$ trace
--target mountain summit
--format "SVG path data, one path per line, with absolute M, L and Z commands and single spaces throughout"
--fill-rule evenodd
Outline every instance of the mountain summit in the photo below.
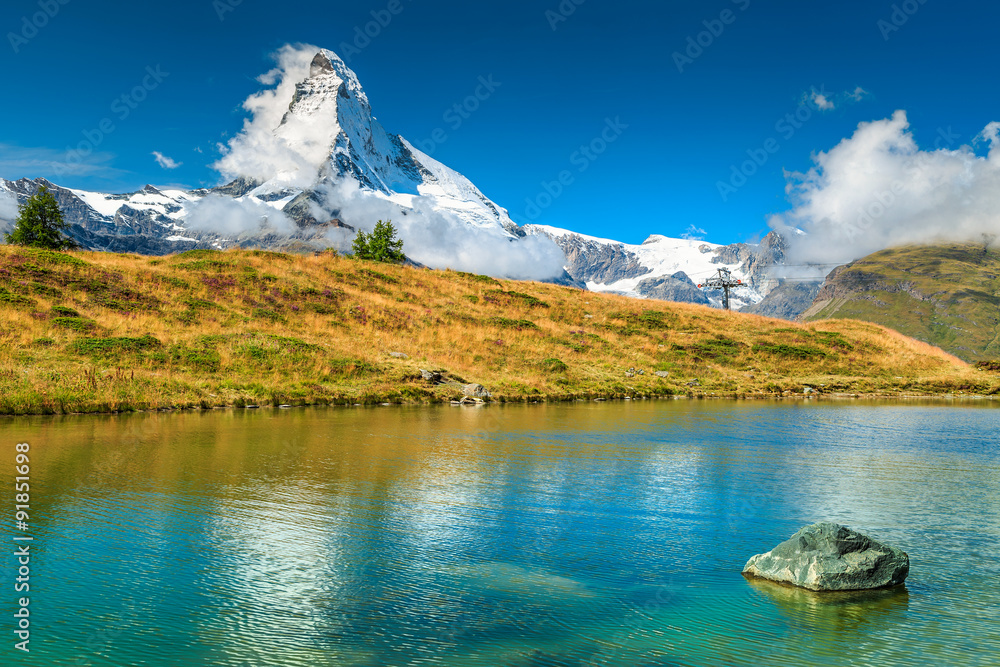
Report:
M 354 229 L 368 229 L 379 219 L 393 219 L 406 243 L 407 254 L 417 261 L 434 267 L 470 270 L 513 278 L 544 279 L 562 277 L 564 258 L 558 247 L 548 239 L 525 238 L 506 210 L 494 203 L 464 176 L 424 154 L 400 136 L 387 132 L 373 113 L 370 102 L 355 73 L 332 50 L 287 48 L 278 53 L 279 67 L 260 79 L 269 87 L 248 99 L 244 105 L 250 115 L 240 133 L 229 142 L 215 166 L 225 178 L 224 186 L 188 191 L 147 187 L 135 193 L 120 195 L 68 189 L 42 179 L 0 180 L 0 205 L 7 196 L 23 201 L 44 185 L 54 192 L 71 226 L 70 235 L 87 249 L 164 254 L 202 247 L 346 248 Z M 0 206 L 0 231 L 11 226 L 13 206 Z
M 294 86 L 278 85 L 273 102 L 287 107 L 276 126 L 269 127 L 269 109 L 247 105 L 256 115 L 218 163 L 219 169 L 245 178 L 241 194 L 263 201 L 288 200 L 282 210 L 300 224 L 310 224 L 342 215 L 345 193 L 360 191 L 396 205 L 403 211 L 423 207 L 472 226 L 493 230 L 513 239 L 516 226 L 506 211 L 490 200 L 464 176 L 427 156 L 398 135 L 388 133 L 373 114 L 370 102 L 355 73 L 334 52 L 322 49 L 315 52 L 302 79 L 294 81 Z M 293 67 L 288 67 L 285 75 L 295 77 Z M 287 101 L 280 96 L 282 92 L 291 93 Z
M 763 246 L 722 246 L 655 236 L 640 247 L 533 224 L 522 228 L 463 175 L 426 155 L 405 139 L 386 130 L 374 115 L 370 101 L 355 73 L 334 52 L 316 47 L 286 47 L 277 53 L 278 67 L 259 78 L 264 88 L 244 101 L 248 116 L 240 132 L 227 143 L 214 167 L 221 173 L 224 186 L 188 191 L 147 186 L 136 193 L 120 195 L 68 189 L 42 179 L 0 180 L 0 231 L 11 226 L 11 196 L 22 202 L 44 185 L 54 193 L 71 227 L 68 234 L 86 249 L 161 255 L 199 248 L 259 247 L 292 250 L 347 248 L 356 229 L 370 231 L 378 219 L 391 219 L 398 228 L 408 257 L 429 267 L 462 270 L 504 278 L 557 281 L 607 292 L 708 304 L 716 295 L 700 291 L 694 283 L 726 267 L 747 284 L 737 296 L 737 304 L 757 303 L 770 286 L 762 266 L 780 258 Z

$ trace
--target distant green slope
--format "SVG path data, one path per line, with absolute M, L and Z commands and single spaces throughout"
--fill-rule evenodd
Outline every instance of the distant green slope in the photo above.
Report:
M 845 318 L 864 320 L 893 328 L 904 334 L 939 347 L 967 361 L 1000 358 L 1000 342 L 998 338 L 1000 319 L 1000 251 L 980 244 L 951 244 L 930 246 L 909 246 L 881 251 L 836 270 L 829 278 L 813 304 L 800 318 L 805 321 Z

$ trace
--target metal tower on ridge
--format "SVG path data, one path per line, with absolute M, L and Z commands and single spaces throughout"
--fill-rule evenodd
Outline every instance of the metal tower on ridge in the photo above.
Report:
M 723 290 L 723 308 L 728 311 L 731 310 L 730 305 L 730 290 L 735 287 L 742 285 L 742 281 L 738 279 L 734 279 L 729 269 L 721 268 L 718 272 L 718 276 L 710 278 L 703 284 L 698 285 L 699 288 L 705 287 L 717 290 Z

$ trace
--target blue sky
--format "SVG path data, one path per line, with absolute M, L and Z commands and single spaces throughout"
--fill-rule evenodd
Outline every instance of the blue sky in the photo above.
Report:
M 7 76 L 6 104 L 0 105 L 0 177 L 46 177 L 69 187 L 125 192 L 149 183 L 193 187 L 217 185 L 220 177 L 209 165 L 219 156 L 217 145 L 239 131 L 245 114 L 240 103 L 261 87 L 255 78 L 272 67 L 271 54 L 284 43 L 310 43 L 339 52 L 357 73 L 383 126 L 428 149 L 435 134 L 448 140 L 433 146 L 433 156 L 466 175 L 521 223 L 533 221 L 638 243 L 654 232 L 675 237 L 695 228 L 715 243 L 754 240 L 767 231 L 767 216 L 789 209 L 784 172 L 808 170 L 813 153 L 833 148 L 862 122 L 888 118 L 903 108 L 919 146 L 930 149 L 941 130 L 967 144 L 1000 114 L 995 83 L 997 7 L 991 3 L 942 1 L 860 2 L 815 3 L 744 0 L 641 2 L 626 0 L 451 1 L 385 0 L 344 2 L 221 0 L 134 3 L 75 0 L 7 0 L 0 11 L 0 64 Z M 475 92 L 481 76 L 500 84 L 460 125 L 449 110 Z M 573 179 L 548 206 L 532 208 L 529 201 L 549 204 L 545 186 L 569 170 Z M 367 44 L 354 38 L 374 16 L 392 17 Z M 56 170 L 70 150 L 90 140 L 95 150 L 69 156 L 73 167 Z M 732 180 L 733 166 L 754 172 L 748 178 Z M 155 151 L 181 166 L 165 169 L 154 155 Z M 739 186 L 720 194 L 719 181 Z M 344 44 L 365 47 L 345 54 Z M 743 166 L 752 156 L 763 164 Z M 579 151 L 594 141 L 591 155 Z

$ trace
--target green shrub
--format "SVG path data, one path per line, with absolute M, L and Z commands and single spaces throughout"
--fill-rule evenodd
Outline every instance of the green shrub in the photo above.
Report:
M 520 330 L 531 329 L 537 330 L 539 327 L 535 323 L 528 320 L 517 320 L 499 317 L 494 317 L 488 321 L 496 327 Z
M 763 353 L 802 360 L 806 360 L 816 358 L 823 358 L 828 356 L 827 352 L 816 347 L 768 343 L 760 343 L 753 346 L 754 353 Z
M 262 308 L 254 308 L 251 315 L 256 318 L 265 320 L 276 323 L 285 322 L 285 318 L 279 314 L 271 310 Z
M 182 345 L 172 347 L 169 351 L 169 357 L 172 363 L 197 371 L 212 372 L 220 371 L 221 366 L 221 356 L 216 350 L 207 348 L 188 348 Z
M 542 369 L 552 373 L 559 373 L 567 371 L 570 367 L 568 365 L 559 359 L 555 358 L 550 358 L 542 361 L 540 365 Z
M 484 293 L 484 299 L 506 304 L 511 304 L 516 302 L 520 302 L 529 307 L 539 307 L 548 308 L 549 304 L 529 294 L 512 291 L 505 291 L 501 289 L 489 290 Z
M 37 302 L 29 297 L 19 294 L 11 292 L 0 286 L 0 303 L 9 305 L 20 308 L 34 308 L 37 306 Z
M 103 356 L 154 349 L 162 347 L 162 343 L 154 337 L 148 334 L 139 338 L 122 337 L 118 338 L 86 338 L 78 340 L 71 344 L 69 349 L 78 354 L 88 354 L 94 356 Z
M 454 272 L 458 275 L 469 280 L 476 282 L 495 285 L 501 285 L 500 281 L 489 276 L 462 272 Z
M 72 317 L 58 317 L 54 318 L 53 323 L 57 326 L 80 332 L 90 331 L 97 328 L 97 324 L 92 320 L 86 318 Z

